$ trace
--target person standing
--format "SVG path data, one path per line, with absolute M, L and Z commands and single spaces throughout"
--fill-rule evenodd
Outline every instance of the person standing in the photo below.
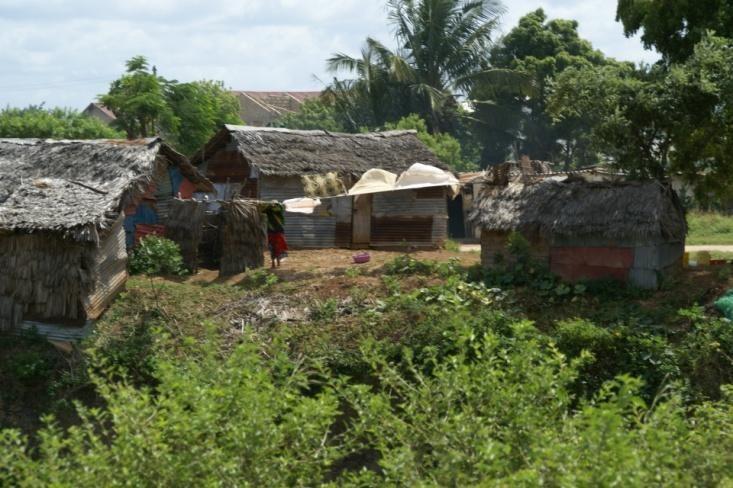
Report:
M 284 206 L 278 203 L 269 205 L 265 212 L 267 218 L 268 240 L 268 247 L 270 251 L 270 255 L 272 264 L 272 268 L 280 267 L 282 258 L 287 256 L 288 247 L 284 231 Z

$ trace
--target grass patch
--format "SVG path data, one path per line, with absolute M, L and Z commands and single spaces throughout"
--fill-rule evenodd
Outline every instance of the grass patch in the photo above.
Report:
M 689 228 L 689 233 L 686 241 L 688 245 L 733 245 L 733 216 L 730 216 L 716 213 L 690 212 L 687 216 L 687 220 Z
M 460 245 L 458 242 L 449 239 L 445 241 L 444 248 L 446 251 L 455 252 L 460 252 Z

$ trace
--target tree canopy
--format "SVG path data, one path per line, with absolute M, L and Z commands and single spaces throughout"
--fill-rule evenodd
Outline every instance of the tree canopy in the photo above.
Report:
M 419 139 L 444 163 L 450 167 L 453 171 L 474 171 L 478 169 L 478 165 L 470 161 L 465 161 L 463 157 L 461 145 L 458 140 L 449 134 L 445 133 L 431 134 L 428 130 L 426 122 L 417 114 L 412 114 L 394 123 L 390 123 L 386 124 L 385 129 L 390 130 L 415 130 Z
M 337 114 L 333 104 L 327 102 L 319 99 L 309 99 L 302 104 L 299 111 L 288 113 L 276 120 L 274 125 L 279 127 L 302 130 L 325 130 L 333 132 L 347 132 L 347 130 L 337 119 Z
M 438 132 L 451 128 L 451 107 L 456 105 L 456 97 L 469 91 L 470 87 L 489 67 L 490 47 L 502 8 L 496 0 L 388 0 L 389 19 L 395 30 L 395 38 L 398 48 L 394 53 L 377 40 L 368 37 L 359 58 L 340 53 L 333 55 L 328 61 L 328 67 L 333 73 L 346 72 L 355 77 L 349 80 L 334 80 L 329 91 L 336 99 L 337 108 L 362 125 L 380 126 L 397 120 L 412 113 L 417 113 L 427 121 L 430 132 Z
M 617 20 L 623 23 L 625 35 L 630 36 L 641 32 L 642 41 L 647 48 L 656 48 L 668 62 L 683 61 L 693 54 L 696 44 L 702 40 L 709 30 L 722 37 L 733 37 L 733 3 L 728 0 L 667 0 L 659 1 L 637 0 L 618 0 L 617 13 Z
M 173 144 L 181 151 L 186 154 L 192 154 L 204 145 L 222 124 L 238 124 L 242 122 L 239 115 L 239 101 L 225 90 L 223 82 L 204 80 L 186 83 L 172 84 L 167 94 L 167 103 L 173 115 L 171 126 L 165 128 L 164 132 Z
M 730 39 L 708 36 L 697 44 L 691 57 L 684 63 L 675 64 L 668 68 L 661 66 L 635 68 L 622 65 L 595 66 L 569 69 L 559 76 L 550 103 L 550 112 L 556 120 L 563 122 L 588 121 L 594 146 L 620 167 L 641 178 L 662 178 L 678 174 L 697 187 L 698 198 L 704 198 L 707 193 L 722 195 L 730 192 L 729 175 L 733 165 L 733 45 Z
M 174 125 L 173 114 L 167 102 L 166 95 L 171 83 L 158 75 L 154 66 L 151 72 L 147 59 L 142 56 L 135 56 L 126 62 L 126 72 L 118 79 L 112 82 L 108 93 L 100 97 L 100 101 L 116 114 L 114 125 L 124 131 L 129 139 L 148 137 L 161 133 L 164 127 L 170 127 Z
M 526 78 L 523 86 L 514 84 L 503 85 L 491 80 L 476 84 L 470 95 L 476 106 L 475 119 L 477 123 L 477 131 L 484 139 L 485 145 L 483 157 L 483 164 L 493 164 L 504 161 L 510 151 L 528 154 L 534 158 L 561 163 L 567 167 L 573 164 L 592 164 L 597 157 L 588 150 L 584 124 L 554 123 L 547 112 L 547 100 L 554 80 L 558 74 L 571 67 L 598 66 L 612 62 L 578 34 L 578 25 L 577 21 L 558 19 L 549 20 L 541 8 L 522 17 L 517 25 L 493 49 L 491 59 L 493 68 L 523 74 Z
M 42 106 L 30 106 L 26 108 L 7 108 L 0 111 L 0 137 L 13 138 L 45 138 L 68 139 L 103 139 L 124 137 L 121 133 L 94 118 L 86 116 L 74 110 L 58 108 L 47 109 Z
M 239 106 L 236 98 L 227 92 L 222 82 L 208 80 L 185 83 L 180 83 L 174 80 L 168 80 L 158 75 L 155 66 L 151 69 L 146 58 L 142 56 L 135 56 L 126 63 L 127 70 L 120 78 L 112 82 L 108 93 L 100 97 L 100 101 L 117 115 L 114 125 L 124 131 L 129 139 L 159 135 L 164 136 L 183 153 L 192 153 L 204 144 L 223 123 L 241 123 L 238 113 Z

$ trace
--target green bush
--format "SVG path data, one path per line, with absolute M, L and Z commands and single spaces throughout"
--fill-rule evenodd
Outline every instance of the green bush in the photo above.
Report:
M 332 388 L 324 386 L 318 394 L 304 395 L 302 391 L 314 382 L 312 375 L 280 354 L 266 361 L 256 346 L 250 343 L 238 346 L 228 358 L 222 359 L 209 345 L 197 359 L 178 361 L 161 359 L 156 368 L 157 390 L 153 391 L 97 378 L 97 385 L 106 409 L 79 408 L 82 424 L 65 432 L 51 425 L 39 434 L 40 448 L 30 451 L 21 435 L 14 431 L 0 431 L 0 485 L 5 486 L 231 486 L 306 486 L 325 479 L 334 460 L 343 456 L 343 444 L 331 430 L 339 413 L 338 399 Z
M 718 318 L 705 316 L 700 308 L 694 308 L 680 311 L 681 315 L 691 320 L 692 329 L 685 337 L 679 346 L 680 361 L 683 368 L 695 393 L 701 395 L 705 398 L 719 398 L 721 394 L 721 385 L 733 384 L 733 326 L 730 321 Z
M 184 275 L 186 271 L 178 244 L 168 239 L 157 236 L 151 235 L 142 239 L 138 245 L 132 252 L 129 262 L 129 266 L 131 274 L 162 275 Z
M 278 283 L 279 279 L 277 275 L 266 269 L 256 269 L 248 271 L 240 284 L 240 285 L 247 289 L 266 289 Z
M 635 376 L 643 381 L 641 391 L 647 399 L 652 399 L 664 385 L 681 378 L 679 359 L 672 344 L 663 337 L 648 331 L 635 329 L 621 325 L 608 328 L 600 327 L 586 320 L 576 319 L 558 322 L 553 335 L 559 349 L 571 358 L 580 357 L 583 352 L 590 353 L 591 357 L 581 368 L 581 372 L 575 386 L 575 392 L 582 397 L 593 396 L 605 382 L 623 374 Z
M 0 486 L 178 486 L 201 485 L 248 486 L 434 486 L 511 485 L 590 486 L 717 486 L 733 478 L 733 396 L 724 394 L 719 401 L 686 408 L 683 393 L 668 387 L 651 402 L 643 400 L 641 381 L 624 375 L 604 383 L 587 401 L 574 396 L 575 385 L 591 358 L 584 350 L 613 351 L 619 343 L 612 331 L 602 331 L 587 323 L 567 323 L 558 334 L 577 358 L 571 361 L 528 322 L 514 320 L 485 306 L 478 314 L 470 303 L 433 303 L 438 289 L 398 295 L 384 310 L 422 303 L 422 319 L 413 325 L 430 333 L 416 336 L 416 347 L 402 347 L 396 362 L 394 348 L 385 348 L 382 341 L 365 341 L 359 351 L 370 381 L 361 383 L 340 378 L 310 359 L 292 356 L 279 338 L 264 344 L 245 341 L 224 355 L 214 338 L 200 343 L 189 355 L 175 359 L 159 350 L 154 366 L 155 388 L 137 388 L 100 368 L 95 380 L 104 408 L 92 409 L 78 407 L 82 423 L 66 432 L 51 425 L 40 433 L 35 448 L 15 430 L 0 431 Z
M 464 273 L 460 266 L 460 260 L 457 258 L 451 258 L 446 262 L 440 262 L 428 260 L 418 260 L 409 255 L 405 254 L 398 257 L 384 265 L 384 272 L 388 275 L 438 275 L 442 277 L 447 277 Z

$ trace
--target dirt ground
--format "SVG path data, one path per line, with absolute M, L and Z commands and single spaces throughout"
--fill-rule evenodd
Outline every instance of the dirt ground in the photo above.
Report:
M 404 251 L 387 251 L 369 250 L 370 262 L 356 265 L 353 261 L 353 255 L 363 251 L 359 251 L 340 249 L 324 249 L 322 250 L 290 250 L 288 256 L 274 272 L 281 281 L 297 281 L 318 276 L 338 276 L 342 275 L 352 268 L 360 268 L 363 275 L 371 273 L 397 257 L 404 254 Z M 473 250 L 458 252 L 444 250 L 413 251 L 409 254 L 419 260 L 447 261 L 452 258 L 458 258 L 463 266 L 470 266 L 480 262 L 480 252 Z M 223 279 L 219 279 L 217 270 L 204 269 L 188 279 L 192 282 L 214 282 L 230 284 L 240 283 L 245 277 L 246 273 Z M 265 269 L 269 269 L 270 262 L 268 254 L 265 259 L 266 265 Z

